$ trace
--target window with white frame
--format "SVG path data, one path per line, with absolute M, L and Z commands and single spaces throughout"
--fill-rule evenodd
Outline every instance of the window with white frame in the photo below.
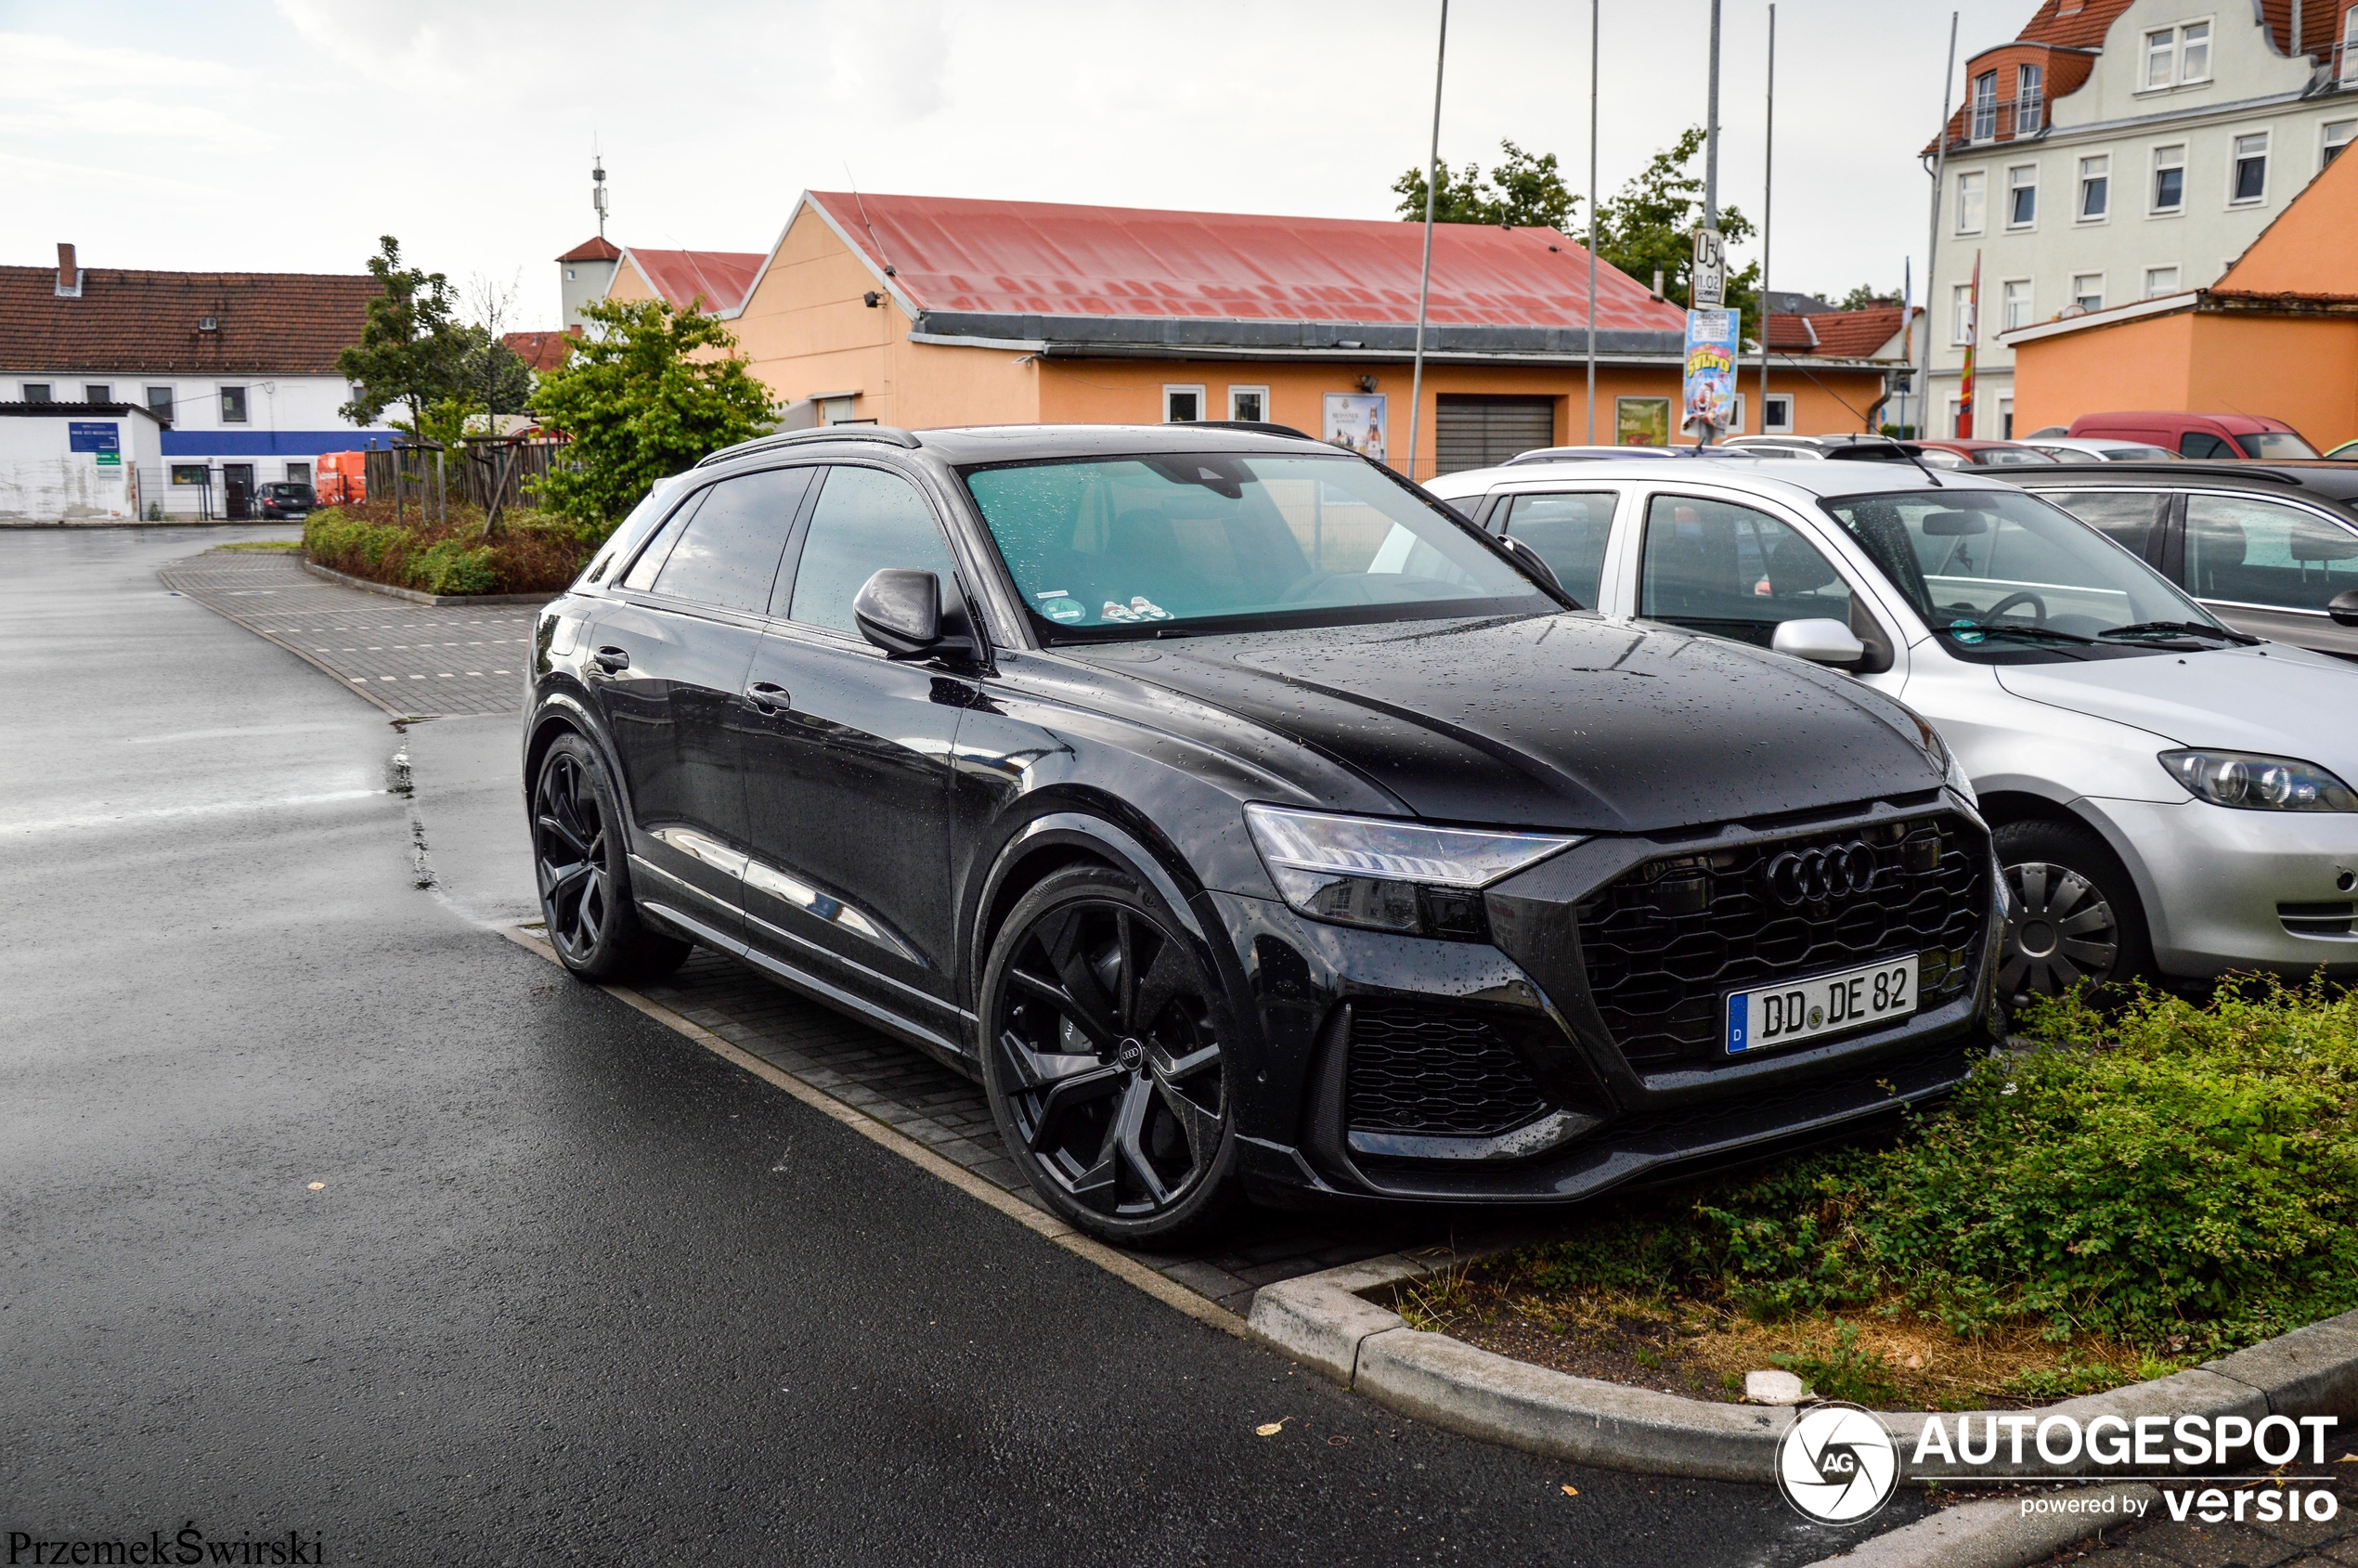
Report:
M 2079 160 L 2079 189 L 2077 217 L 2079 222 L 2102 221 L 2108 215 L 2109 182 L 2109 155 L 2093 155 Z
M 1265 423 L 1269 419 L 1269 389 L 1265 386 L 1246 386 L 1231 385 L 1228 389 L 1228 418 L 1234 421 Z
M 2186 148 L 2183 143 L 2155 148 L 2153 154 L 2153 171 L 2149 210 L 2152 214 L 2175 214 L 2183 211 Z
M 2002 330 L 2010 330 L 2032 324 L 2033 291 L 2031 279 L 2008 279 L 2002 284 Z
M 2358 120 L 2346 120 L 2326 123 L 2322 128 L 2320 169 L 2330 165 L 2358 135 Z M 2358 9 L 2354 9 L 2351 14 L 2354 21 L 2358 21 Z
M 1971 91 L 1969 139 L 1976 141 L 1994 140 L 1997 125 L 1997 75 L 1993 70 L 1973 79 Z
M 1984 229 L 1988 175 L 1983 171 L 1971 171 L 1959 174 L 1955 207 L 1955 232 L 1960 235 L 1977 235 Z
M 2082 312 L 2096 312 L 2105 308 L 2105 278 L 2103 273 L 2074 275 L 2072 281 L 2073 305 Z
M 1163 422 L 1198 422 L 1204 419 L 1205 390 L 1203 386 L 1164 385 L 1163 390 Z
M 1791 434 L 1794 429 L 1793 410 L 1794 405 L 1791 395 L 1772 394 L 1764 396 L 1763 434 Z
M 248 421 L 248 389 L 244 386 L 220 386 L 218 390 L 220 419 L 223 423 L 242 423 Z
M 1724 429 L 1723 434 L 1746 434 L 1747 395 L 1740 392 L 1734 395 L 1730 424 Z
M 1947 400 L 1949 439 L 1971 439 L 1972 433 L 1963 415 L 1962 398 L 1959 395 L 1951 394 Z
M 2019 137 L 2037 134 L 2043 123 L 2043 66 L 2034 63 L 2025 63 L 2018 66 L 2015 134 Z
M 2023 229 L 2034 227 L 2037 212 L 2038 169 L 2036 164 L 2012 166 L 2008 172 L 2007 227 L 2011 229 Z
M 21 400 L 27 403 L 47 403 L 52 401 L 52 383 L 25 382 L 21 388 Z
M 2341 56 L 2338 83 L 2343 86 L 2358 85 L 2358 7 L 2345 14 L 2343 34 L 2339 47 Z
M 2210 42 L 2211 25 L 2209 21 L 2189 22 L 2180 28 L 2178 81 L 2182 84 L 2204 83 L 2210 79 Z
M 1998 439 L 2014 440 L 2014 397 L 2010 395 L 2001 396 L 1998 400 L 1999 424 Z
M 2146 267 L 2144 274 L 2144 297 L 2150 299 L 2178 292 L 2180 270 L 2176 266 Z
M 2203 20 L 2147 32 L 2144 38 L 2144 66 L 2142 87 L 2147 90 L 2208 82 L 2210 77 L 2211 22 Z
M 172 385 L 147 385 L 145 391 L 147 408 L 162 422 L 169 423 L 174 419 L 175 389 Z
M 2263 201 L 2266 194 L 2271 134 L 2264 132 L 2239 136 L 2234 138 L 2229 204 L 2252 204 Z
M 1951 345 L 1965 345 L 1974 343 L 1974 325 L 1975 303 L 1971 286 L 1963 284 L 1952 287 Z

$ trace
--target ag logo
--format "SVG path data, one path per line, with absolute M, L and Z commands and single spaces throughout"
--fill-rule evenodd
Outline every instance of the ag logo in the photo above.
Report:
M 1778 1452 L 1778 1484 L 1787 1501 L 1804 1516 L 1819 1523 L 1843 1525 L 1858 1523 L 1872 1515 L 1890 1498 L 1898 1479 L 1898 1456 L 1894 1442 L 1874 1415 L 1854 1405 L 1828 1404 L 1808 1407 L 1781 1438 Z

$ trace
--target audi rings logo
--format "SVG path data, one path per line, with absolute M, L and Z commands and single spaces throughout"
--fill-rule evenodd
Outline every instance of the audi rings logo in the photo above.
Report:
M 1784 852 L 1772 859 L 1766 869 L 1770 892 L 1785 906 L 1796 907 L 1865 892 L 1871 888 L 1879 868 L 1874 849 L 1863 841 L 1855 840 L 1833 848 Z
M 1777 1480 L 1782 1495 L 1794 1509 L 1814 1523 L 1836 1525 L 1856 1523 L 1873 1514 L 1889 1499 L 1898 1483 L 1898 1449 L 1880 1420 L 1860 1406 L 1829 1402 L 1805 1410 L 1782 1436 L 1777 1452 Z

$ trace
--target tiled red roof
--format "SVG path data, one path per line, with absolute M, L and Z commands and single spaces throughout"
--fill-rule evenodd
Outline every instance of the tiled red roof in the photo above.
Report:
M 581 334 L 580 327 L 571 327 L 563 331 L 522 331 L 503 333 L 501 342 L 536 374 L 544 373 L 563 364 L 568 356 L 573 343 Z
M 2351 0 L 2297 0 L 2301 6 L 2301 53 L 2314 57 L 2324 54 L 2342 37 L 2343 13 L 2350 8 Z M 2262 13 L 2278 51 L 2288 55 L 2292 52 L 2291 25 L 2296 0 L 2261 0 Z
M 2078 48 L 2100 49 L 2110 25 L 2128 10 L 2134 0 L 2045 0 L 2017 36 L 2018 41 Z
M 555 258 L 560 263 L 589 261 L 615 261 L 622 255 L 622 250 L 602 236 L 597 236 L 578 245 L 572 250 Z
M 890 265 L 899 289 L 919 308 L 953 312 L 1383 323 L 1414 323 L 1423 227 L 1399 221 L 1281 217 L 890 195 L 811 192 L 809 197 L 877 268 Z M 1442 324 L 1585 327 L 1587 319 L 1587 255 L 1577 243 L 1550 228 L 1442 224 L 1434 230 L 1430 321 Z M 1684 312 L 1651 298 L 1647 287 L 1607 265 L 1599 266 L 1597 326 L 1601 330 L 1682 330 Z
M 764 253 L 680 250 L 653 250 L 632 247 L 626 253 L 653 288 L 675 307 L 684 308 L 700 297 L 706 310 L 716 312 L 732 310 L 742 304 L 766 257 Z
M 1768 347 L 1781 353 L 1830 358 L 1858 359 L 1870 357 L 1900 331 L 1902 308 L 1894 304 L 1854 310 L 1837 310 L 1799 315 L 1772 314 L 1768 317 Z
M 339 350 L 360 341 L 368 302 L 380 289 L 369 275 L 230 274 L 84 268 L 80 299 L 56 297 L 57 267 L 0 266 L 0 365 L 29 370 L 179 373 L 332 374 Z M 216 324 L 211 332 L 199 328 L 206 317 Z
M 1818 339 L 1811 330 L 1812 315 L 1771 313 L 1768 317 L 1768 343 L 1772 350 L 1794 354 L 1812 354 L 1818 351 Z

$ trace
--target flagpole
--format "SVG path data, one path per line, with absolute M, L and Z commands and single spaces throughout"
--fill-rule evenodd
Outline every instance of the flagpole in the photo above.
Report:
M 1406 475 L 1412 482 L 1416 479 L 1421 406 L 1421 382 L 1429 299 L 1435 197 L 1438 179 L 1438 144 L 1445 54 L 1447 0 L 1441 0 L 1439 38 L 1436 50 L 1436 80 L 1431 149 L 1428 162 L 1427 196 L 1412 383 L 1411 423 Z
M 1600 16 L 1600 0 L 1592 0 L 1590 153 L 1588 188 L 1589 217 L 1587 253 L 1588 285 L 1587 301 L 1587 445 L 1596 445 L 1597 351 L 1596 341 L 1596 309 L 1598 220 L 1598 149 Z
M 1937 141 L 1927 251 L 1927 298 L 1924 319 L 1925 324 L 1919 378 L 1920 391 L 1918 412 L 1914 434 L 1920 441 L 1927 436 L 1933 405 L 1931 377 L 1933 325 L 1931 307 L 1937 292 L 1937 255 L 1941 205 L 1945 191 L 1945 165 L 1958 32 L 1958 12 L 1952 11 L 1948 63 L 1944 78 L 1943 111 Z
M 1773 162 L 1776 6 L 1772 2 L 1768 7 L 1767 84 L 1763 218 L 1762 232 L 1760 337 L 1761 343 L 1758 433 L 1766 434 L 1769 370 L 1769 319 L 1770 248 L 1773 215 Z

